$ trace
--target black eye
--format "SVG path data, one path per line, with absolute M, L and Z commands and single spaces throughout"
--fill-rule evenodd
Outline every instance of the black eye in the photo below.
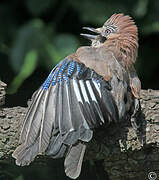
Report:
M 106 29 L 105 31 L 105 35 L 109 35 L 111 32 L 111 30 L 110 29 Z

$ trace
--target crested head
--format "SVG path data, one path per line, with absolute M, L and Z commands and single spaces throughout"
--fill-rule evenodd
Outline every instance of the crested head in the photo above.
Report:
M 104 45 L 104 46 L 108 48 L 115 49 L 117 56 L 128 66 L 132 65 L 136 60 L 137 53 L 138 47 L 138 32 L 137 27 L 135 23 L 131 17 L 127 15 L 123 15 L 122 13 L 118 14 L 113 14 L 104 24 L 101 28 L 93 29 L 95 28 L 84 28 L 86 29 L 94 32 L 98 34 L 99 35 L 90 35 L 86 37 L 92 40 L 92 46 L 99 47 Z
M 113 14 L 104 24 L 102 28 L 106 29 L 110 29 L 111 33 L 110 32 L 108 36 L 107 34 L 107 41 L 106 43 L 114 42 L 117 50 L 118 50 L 118 54 L 120 54 L 122 60 L 126 62 L 125 63 L 128 67 L 136 61 L 138 46 L 138 32 L 137 27 L 131 17 L 127 15 L 125 16 L 122 14 Z
M 111 27 L 115 29 L 115 33 L 126 34 L 124 33 L 129 33 L 137 37 L 137 28 L 134 22 L 131 17 L 127 15 L 123 15 L 122 13 L 118 14 L 114 14 L 104 23 L 103 27 L 107 28 Z

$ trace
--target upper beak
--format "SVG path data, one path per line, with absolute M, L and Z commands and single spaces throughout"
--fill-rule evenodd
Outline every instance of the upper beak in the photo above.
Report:
M 84 27 L 82 28 L 88 30 L 97 34 L 98 35 L 85 34 L 81 33 L 80 35 L 81 35 L 90 40 L 92 40 L 96 39 L 96 38 L 101 32 L 100 33 L 100 28 L 94 29 L 96 28 Z

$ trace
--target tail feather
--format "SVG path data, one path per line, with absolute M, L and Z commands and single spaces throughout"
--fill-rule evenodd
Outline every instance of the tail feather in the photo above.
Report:
M 77 142 L 79 143 L 71 147 L 70 148 L 67 154 L 64 162 L 65 172 L 67 176 L 73 179 L 75 179 L 80 175 L 82 164 L 83 159 L 86 147 L 86 145 L 80 142 Z

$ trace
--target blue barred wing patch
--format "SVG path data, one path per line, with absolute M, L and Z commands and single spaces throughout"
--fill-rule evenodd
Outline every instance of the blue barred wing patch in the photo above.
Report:
M 73 59 L 68 59 L 66 58 L 54 67 L 45 81 L 42 86 L 43 89 L 46 90 L 48 89 L 50 85 L 54 86 L 57 84 L 55 83 L 60 83 L 64 81 L 69 81 L 69 77 L 70 78 L 74 75 L 76 74 L 77 76 L 82 74 L 83 71 L 81 67 L 81 63 L 80 65 L 79 63 L 72 60 Z

